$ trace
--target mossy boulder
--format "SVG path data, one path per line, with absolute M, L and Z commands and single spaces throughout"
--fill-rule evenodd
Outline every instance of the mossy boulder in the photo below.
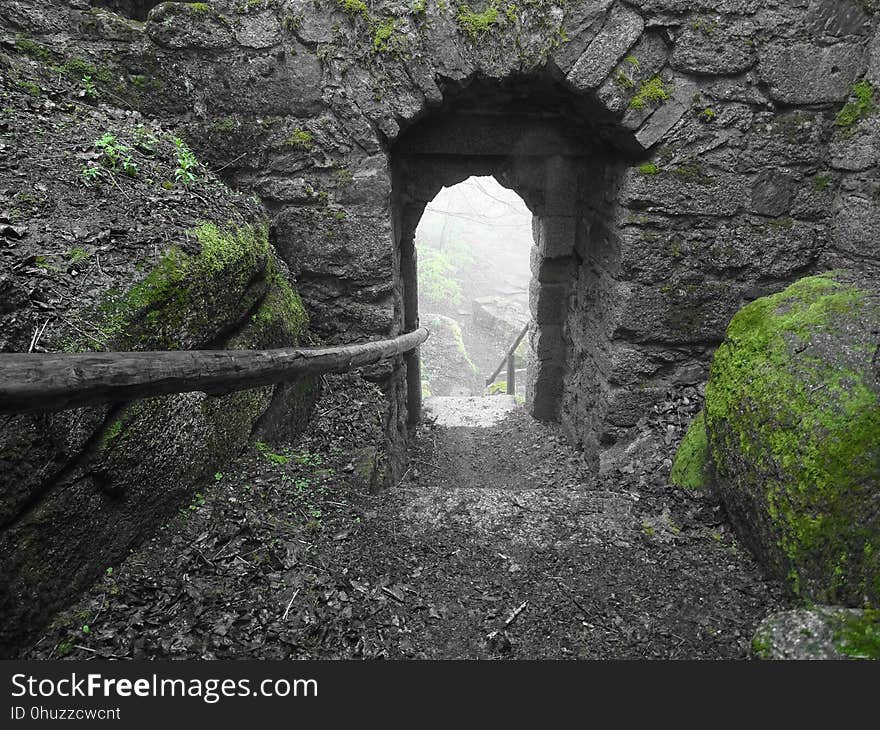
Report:
M 740 536 L 772 574 L 785 581 L 795 594 L 819 603 L 880 606 L 880 404 L 878 400 L 878 332 L 880 328 L 880 299 L 876 283 L 844 271 L 803 278 L 780 293 L 753 301 L 734 316 L 713 361 L 706 390 L 705 421 L 709 455 L 714 468 L 713 484 Z
M 863 610 L 829 606 L 817 606 L 775 613 L 769 616 L 758 626 L 751 643 L 751 653 L 754 658 L 772 660 L 880 659 L 880 611 L 871 609 Z

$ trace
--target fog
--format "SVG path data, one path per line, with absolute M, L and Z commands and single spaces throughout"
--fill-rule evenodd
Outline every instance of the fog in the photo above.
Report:
M 432 340 L 423 349 L 422 356 L 427 395 L 475 395 L 485 392 L 485 377 L 491 374 L 518 333 L 529 320 L 528 297 L 530 251 L 532 246 L 531 213 L 521 198 L 491 177 L 472 177 L 450 188 L 443 188 L 426 208 L 416 231 L 420 315 L 422 323 L 433 331 Z

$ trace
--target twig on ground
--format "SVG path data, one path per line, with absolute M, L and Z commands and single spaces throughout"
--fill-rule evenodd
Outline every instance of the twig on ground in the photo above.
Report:
M 526 607 L 528 602 L 524 600 L 518 607 L 513 610 L 511 614 L 505 622 L 504 627 L 506 628 L 510 626 L 523 611 Z
M 545 574 L 549 578 L 555 581 L 566 594 L 572 602 L 586 617 L 591 615 L 581 603 L 575 597 L 572 591 L 556 576 Z
M 31 340 L 28 352 L 29 353 L 33 352 L 34 349 L 38 343 L 51 319 L 51 317 L 49 317 L 42 326 L 42 328 L 35 328 L 34 334 Z
M 286 621 L 291 607 L 293 602 L 297 596 L 300 591 L 300 588 L 297 588 L 294 592 L 287 605 L 282 617 L 282 621 Z

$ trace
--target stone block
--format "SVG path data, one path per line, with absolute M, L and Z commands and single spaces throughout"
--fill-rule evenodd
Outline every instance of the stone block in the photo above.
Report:
M 766 46 L 759 51 L 759 75 L 770 86 L 770 96 L 775 101 L 787 104 L 801 105 L 843 102 L 849 94 L 853 83 L 865 68 L 865 54 L 863 46 L 850 43 L 840 43 L 824 47 L 811 43 L 781 43 L 777 42 Z
M 579 91 L 587 91 L 597 88 L 638 39 L 644 28 L 644 21 L 639 14 L 622 5 L 616 5 L 610 13 L 603 27 L 571 69 L 567 75 L 567 81 Z

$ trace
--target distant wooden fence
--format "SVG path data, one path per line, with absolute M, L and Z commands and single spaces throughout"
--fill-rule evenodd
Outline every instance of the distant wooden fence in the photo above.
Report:
M 265 350 L 223 350 L 61 353 L 35 354 L 16 353 L 0 354 L 0 412 L 7 413 L 58 411 L 80 406 L 122 401 L 180 392 L 201 391 L 215 395 L 297 379 L 303 376 L 343 372 L 413 351 L 429 337 L 428 329 L 421 328 L 391 339 L 366 343 L 320 348 L 289 348 Z M 420 402 L 408 404 L 410 409 L 420 410 Z
M 507 370 L 506 392 L 511 395 L 515 395 L 516 389 L 516 368 L 515 364 L 516 358 L 515 352 L 527 332 L 529 328 L 528 322 L 520 332 L 496 369 L 489 378 L 486 379 L 486 386 L 490 386 L 498 376 L 506 364 Z

